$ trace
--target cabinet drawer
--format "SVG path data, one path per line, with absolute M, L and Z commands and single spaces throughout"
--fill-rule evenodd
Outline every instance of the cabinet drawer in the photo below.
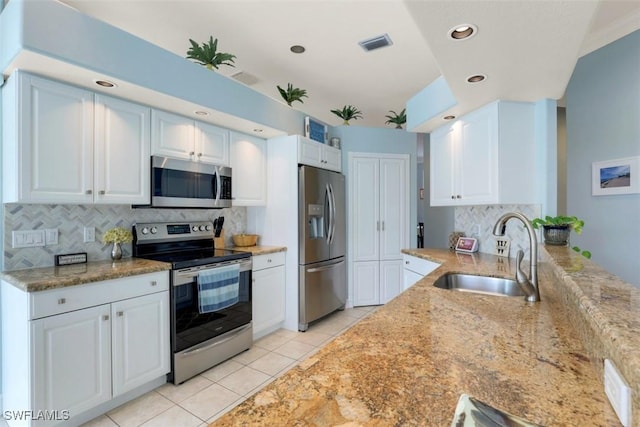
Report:
M 253 271 L 257 271 L 262 269 L 269 268 L 285 264 L 285 252 L 270 253 L 272 254 L 258 255 L 253 257 Z
M 29 319 L 35 319 L 111 302 L 167 290 L 169 289 L 169 275 L 168 271 L 159 272 L 139 275 L 116 279 L 85 284 L 46 291 L 29 293 Z
M 440 264 L 420 258 L 404 254 L 403 259 L 404 263 L 403 264 L 405 269 L 415 272 L 423 276 L 425 276 L 440 266 Z

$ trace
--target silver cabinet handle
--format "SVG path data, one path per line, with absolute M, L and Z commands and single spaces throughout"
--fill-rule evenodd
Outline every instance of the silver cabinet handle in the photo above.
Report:
M 103 315 L 103 321 L 105 321 L 109 320 L 109 315 Z
M 86 189 L 86 194 L 89 195 L 91 195 L 93 193 L 91 189 L 87 190 Z
M 101 195 L 105 195 L 106 193 L 106 191 L 104 190 L 100 190 L 99 193 Z
M 65 304 L 66 302 L 66 298 L 62 298 L 58 299 L 58 304 Z
M 157 285 L 157 281 L 153 280 L 155 281 L 151 281 L 151 286 L 156 286 Z
M 119 311 L 115 314 L 119 317 L 122 317 L 123 315 L 123 311 Z
M 202 157 L 202 153 L 198 153 L 197 155 L 198 157 Z
M 192 156 L 196 153 L 194 151 L 190 151 L 189 154 L 191 156 Z
M 457 195 L 456 197 L 457 199 L 461 199 L 462 198 L 461 195 Z
M 409 261 L 405 261 L 406 266 L 407 265 L 411 263 Z
M 270 263 L 273 261 L 271 259 L 267 259 L 267 262 Z

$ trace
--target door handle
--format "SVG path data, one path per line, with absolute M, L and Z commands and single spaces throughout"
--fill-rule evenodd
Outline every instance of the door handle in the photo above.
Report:
M 340 261 L 340 262 L 329 265 L 313 268 L 306 270 L 308 273 L 312 273 L 325 271 L 330 270 L 336 266 L 343 264 L 344 264 L 345 261 Z

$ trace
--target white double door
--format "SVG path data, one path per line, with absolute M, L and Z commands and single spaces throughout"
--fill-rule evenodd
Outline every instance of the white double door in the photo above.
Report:
M 349 153 L 349 172 L 350 266 L 350 280 L 352 285 L 354 306 L 383 304 L 398 295 L 403 289 L 403 267 L 401 250 L 409 246 L 409 206 L 410 202 L 409 155 Z

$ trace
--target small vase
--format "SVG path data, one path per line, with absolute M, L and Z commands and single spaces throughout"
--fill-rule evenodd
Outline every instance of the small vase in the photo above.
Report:
M 343 125 L 348 126 L 349 126 L 349 122 L 348 120 L 344 120 L 343 123 Z
M 549 245 L 560 246 L 567 246 L 571 229 L 565 225 L 544 225 L 543 230 L 544 243 Z
M 113 245 L 111 252 L 111 256 L 112 260 L 120 260 L 122 257 L 122 252 L 121 243 L 117 242 L 114 242 Z

